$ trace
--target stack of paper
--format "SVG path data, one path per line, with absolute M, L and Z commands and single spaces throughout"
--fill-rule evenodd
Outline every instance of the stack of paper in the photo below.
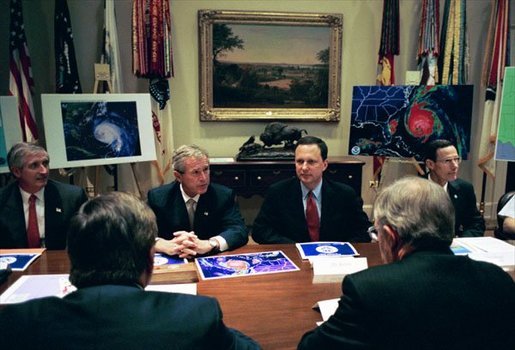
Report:
M 493 237 L 467 237 L 465 238 L 455 238 L 451 246 L 451 250 L 457 255 L 468 255 L 471 259 L 489 262 L 497 265 L 506 270 L 515 270 L 515 246 Z
M 344 277 L 348 274 L 354 273 L 368 268 L 367 258 L 363 257 L 319 257 L 313 261 L 313 283 L 341 283 Z

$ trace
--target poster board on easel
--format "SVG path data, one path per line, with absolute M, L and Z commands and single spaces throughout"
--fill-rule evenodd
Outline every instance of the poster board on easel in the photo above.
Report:
M 0 173 L 9 173 L 9 168 L 7 162 L 7 154 L 9 150 L 14 144 L 22 141 L 22 132 L 19 117 L 17 97 L 15 96 L 0 96 Z
M 506 161 L 515 161 L 515 67 L 506 67 L 504 77 L 500 110 L 498 128 L 495 151 L 495 160 Z
M 47 138 L 47 150 L 52 160 L 51 168 L 67 168 L 140 162 L 145 161 L 151 161 L 156 159 L 155 147 L 152 142 L 145 142 L 153 139 L 152 115 L 149 94 L 42 94 L 42 100 L 44 127 Z

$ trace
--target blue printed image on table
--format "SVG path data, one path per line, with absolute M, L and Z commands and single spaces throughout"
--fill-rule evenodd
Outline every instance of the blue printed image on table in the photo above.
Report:
M 263 252 L 243 254 L 205 257 L 195 259 L 199 271 L 201 275 L 202 279 L 210 279 L 234 277 L 254 275 L 277 273 L 295 271 L 300 269 L 281 251 L 270 251 L 268 252 Z
M 0 264 L 8 264 L 13 271 L 23 271 L 37 258 L 42 254 L 39 253 L 15 253 L 11 254 L 0 254 Z
M 301 255 L 302 259 L 307 259 L 311 257 L 322 256 L 352 256 L 359 255 L 354 247 L 350 243 L 346 242 L 309 242 L 307 243 L 297 243 L 296 245 Z
M 179 258 L 178 256 L 170 256 L 165 254 L 159 253 L 155 253 L 154 258 L 154 267 L 157 267 L 165 265 L 170 265 L 181 264 L 188 263 L 186 262 L 188 261 L 183 258 Z

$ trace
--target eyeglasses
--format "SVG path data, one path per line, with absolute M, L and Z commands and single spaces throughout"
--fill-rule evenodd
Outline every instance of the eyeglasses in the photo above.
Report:
M 378 232 L 375 226 L 370 226 L 367 230 L 368 234 L 371 239 L 372 242 L 378 242 Z
M 460 157 L 456 157 L 452 158 L 436 160 L 438 162 L 444 163 L 445 165 L 449 165 L 453 163 L 460 164 L 462 160 L 462 158 Z

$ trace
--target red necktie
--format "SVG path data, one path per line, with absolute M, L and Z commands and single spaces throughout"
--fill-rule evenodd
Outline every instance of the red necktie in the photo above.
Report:
M 312 241 L 319 241 L 319 233 L 320 223 L 317 206 L 313 197 L 313 193 L 310 191 L 308 194 L 306 205 L 306 218 L 309 234 Z
M 40 238 L 36 210 L 36 201 L 37 197 L 33 194 L 29 198 L 29 206 L 28 223 L 27 230 L 28 248 L 40 248 Z

